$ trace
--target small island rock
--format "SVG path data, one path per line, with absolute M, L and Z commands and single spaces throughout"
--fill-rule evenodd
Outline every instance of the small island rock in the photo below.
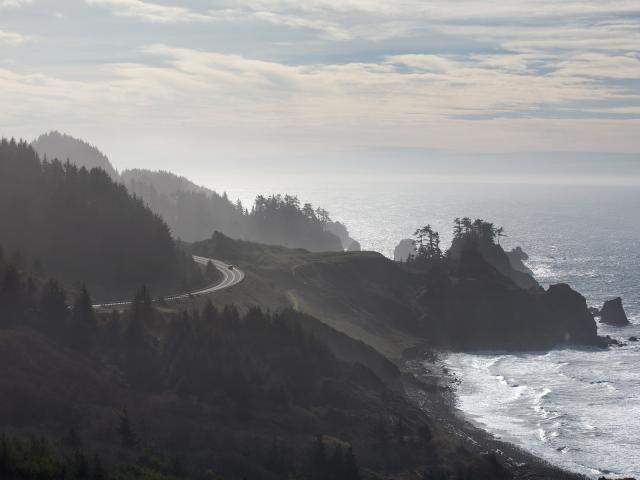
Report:
M 394 260 L 396 261 L 403 262 L 407 261 L 408 257 L 416 254 L 416 250 L 415 245 L 413 240 L 409 239 L 402 239 L 399 243 L 395 248 L 394 253 Z
M 361 251 L 361 246 L 359 242 L 355 240 L 353 240 L 350 244 L 347 249 L 347 251 L 352 252 L 357 252 Z
M 600 313 L 601 315 L 601 322 L 609 325 L 620 326 L 630 325 L 623 307 L 621 298 L 618 297 L 614 299 L 605 301 Z

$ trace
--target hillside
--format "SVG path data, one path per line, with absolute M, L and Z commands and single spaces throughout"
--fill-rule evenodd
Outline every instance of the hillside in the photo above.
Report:
M 297 197 L 275 195 L 268 197 L 258 196 L 252 206 L 247 209 L 240 202 L 232 203 L 225 193 L 221 195 L 213 191 L 196 185 L 183 177 L 179 177 L 168 172 L 153 172 L 146 170 L 129 170 L 122 173 L 122 180 L 129 190 L 144 200 L 152 210 L 164 218 L 175 235 L 186 241 L 197 241 L 210 237 L 214 230 L 220 231 L 231 237 L 264 243 L 282 245 L 292 248 L 304 248 L 314 251 L 338 251 L 346 248 L 336 229 L 339 224 L 335 224 L 322 209 L 315 209 L 309 204 L 301 205 Z M 345 227 L 345 243 L 350 243 Z
M 189 180 L 169 172 L 138 169 L 125 170 L 119 175 L 106 156 L 95 147 L 68 135 L 53 131 L 42 135 L 31 144 L 41 158 L 68 160 L 73 164 L 87 169 L 100 168 L 109 174 L 111 178 L 124 184 L 128 191 L 143 200 L 152 211 L 164 219 L 174 236 L 186 241 L 196 241 L 209 238 L 216 229 L 231 237 L 270 244 L 279 244 L 294 248 L 306 248 L 313 251 L 340 251 L 356 245 L 343 224 L 331 221 L 327 212 L 319 208 L 314 209 L 310 204 L 301 205 L 296 197 L 276 195 L 268 197 L 258 196 L 252 206 L 244 206 L 237 202 L 232 202 L 227 196 L 195 184 Z
M 541 289 L 525 290 L 494 268 L 475 250 L 468 251 L 459 259 L 445 258 L 440 261 L 412 264 L 394 262 L 374 252 L 314 253 L 233 240 L 217 232 L 209 241 L 194 243 L 193 250 L 199 254 L 224 259 L 239 265 L 247 274 L 245 282 L 232 290 L 220 293 L 220 301 L 247 306 L 258 305 L 268 308 L 290 307 L 313 316 L 335 329 L 364 342 L 390 358 L 400 359 L 405 350 L 423 343 L 436 347 L 467 350 L 478 349 L 499 349 L 512 350 L 545 349 L 564 344 L 601 344 L 596 334 L 596 324 L 588 311 L 585 298 L 565 285 L 552 286 L 547 290 Z
M 67 159 L 73 164 L 79 167 L 84 167 L 89 171 L 94 168 L 99 168 L 105 171 L 113 180 L 118 179 L 118 173 L 112 165 L 107 157 L 98 148 L 83 141 L 62 133 L 54 131 L 41 135 L 30 144 L 42 159 L 46 157 L 48 160 L 57 159 L 64 163 Z
M 82 291 L 71 298 L 56 282 L 30 284 L 25 273 L 0 259 L 0 418 L 4 431 L 0 444 L 0 476 L 13 479 L 85 478 L 148 479 L 285 479 L 316 480 L 401 479 L 416 480 L 445 478 L 460 473 L 482 480 L 511 478 L 497 458 L 465 450 L 464 443 L 406 399 L 397 381 L 395 386 L 358 361 L 335 354 L 334 348 L 378 364 L 389 378 L 401 378 L 393 366 L 354 340 L 314 325 L 314 320 L 291 310 L 271 314 L 254 307 L 243 314 L 230 305 L 216 307 L 210 303 L 188 312 L 154 308 L 146 288 L 137 293 L 128 312 L 95 313 Z
M 19 263 L 34 269 L 41 275 L 55 277 L 69 284 L 85 283 L 97 299 L 109 299 L 128 295 L 142 285 L 149 285 L 155 294 L 168 293 L 201 282 L 200 273 L 189 257 L 180 251 L 172 239 L 168 228 L 161 218 L 151 212 L 141 201 L 130 196 L 124 187 L 114 182 L 103 170 L 95 169 L 89 171 L 69 163 L 63 164 L 56 160 L 41 162 L 35 150 L 25 143 L 2 140 L 0 146 L 0 244 L 8 255 L 20 257 Z

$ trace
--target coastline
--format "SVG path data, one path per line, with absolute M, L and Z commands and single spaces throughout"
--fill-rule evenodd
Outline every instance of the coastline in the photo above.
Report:
M 461 439 L 469 451 L 480 454 L 493 452 L 507 470 L 512 474 L 514 479 L 528 479 L 537 478 L 567 480 L 583 480 L 588 477 L 558 467 L 538 457 L 515 445 L 498 439 L 490 433 L 473 424 L 456 406 L 455 390 L 452 386 L 459 380 L 448 370 L 441 358 L 441 353 L 428 352 L 421 358 L 412 358 L 404 361 L 402 366 L 405 394 L 424 412 L 439 423 L 449 433 Z

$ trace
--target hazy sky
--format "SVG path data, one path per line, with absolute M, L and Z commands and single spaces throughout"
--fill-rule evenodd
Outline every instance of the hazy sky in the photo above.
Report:
M 0 134 L 32 138 L 46 130 L 57 129 L 99 145 L 119 168 L 131 166 L 167 168 L 191 175 L 211 168 L 265 167 L 310 170 L 322 159 L 333 168 L 378 167 L 419 168 L 425 162 L 481 162 L 486 158 L 549 159 L 558 153 L 530 155 L 534 152 L 591 152 L 591 163 L 605 165 L 610 151 L 640 171 L 640 1 L 610 0 L 385 0 L 148 0 L 0 0 Z

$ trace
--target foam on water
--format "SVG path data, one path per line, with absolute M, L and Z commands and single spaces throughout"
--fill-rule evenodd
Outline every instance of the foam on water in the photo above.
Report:
M 553 463 L 586 475 L 614 474 L 640 477 L 640 367 L 640 345 L 631 342 L 626 346 L 603 351 L 562 349 L 546 353 L 530 353 L 517 355 L 465 354 L 452 354 L 446 360 L 452 372 L 461 380 L 457 394 L 458 407 L 475 422 L 501 439 L 514 443 Z M 640 335 L 640 329 L 637 325 L 618 330 L 618 336 Z

